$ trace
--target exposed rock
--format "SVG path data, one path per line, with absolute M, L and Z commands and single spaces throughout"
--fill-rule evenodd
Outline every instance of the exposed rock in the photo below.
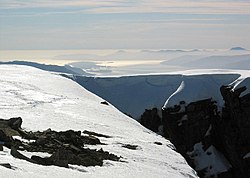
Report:
M 106 101 L 102 101 L 101 104 L 108 105 L 110 104 Z
M 44 152 L 53 153 L 58 149 L 62 147 L 69 147 L 74 150 L 79 151 L 79 148 L 83 148 L 84 144 L 88 144 L 92 145 L 101 144 L 100 140 L 97 138 L 93 136 L 83 136 L 81 135 L 81 131 L 76 131 L 70 130 L 57 132 L 50 129 L 43 132 L 37 131 L 39 132 L 26 132 L 24 136 L 27 138 L 35 140 L 36 141 L 28 144 L 19 145 L 31 152 L 34 152 L 43 150 Z
M 98 137 L 111 138 L 111 137 L 107 135 L 101 134 L 95 132 L 84 130 L 83 133 L 86 134 Z
M 32 163 L 37 163 L 37 162 L 25 156 L 19 152 L 17 150 L 15 147 L 11 147 L 11 152 L 10 152 L 13 157 L 20 159 L 25 160 Z
M 162 143 L 160 142 L 154 142 L 154 144 L 158 145 L 162 145 Z
M 216 104 L 212 99 L 208 99 L 190 103 L 181 110 L 181 105 L 178 105 L 172 108 L 163 108 L 163 117 L 162 121 L 164 126 L 164 130 L 176 148 L 186 159 L 191 166 L 196 169 L 200 177 L 215 177 L 222 178 L 226 177 L 233 178 L 250 178 L 250 157 L 245 156 L 250 153 L 250 94 L 240 97 L 241 93 L 246 90 L 245 86 L 234 91 L 231 87 L 226 86 L 222 86 L 220 90 L 225 101 L 225 105 L 221 113 L 218 112 Z
M 11 148 L 11 155 L 16 158 L 21 159 L 28 161 L 32 163 L 44 165 L 54 165 L 68 168 L 70 163 L 71 164 L 86 166 L 103 166 L 103 160 L 108 160 L 119 161 L 120 157 L 110 153 L 102 150 L 93 150 L 85 148 L 84 147 L 85 144 L 95 145 L 98 144 L 102 144 L 96 136 L 108 138 L 110 137 L 105 135 L 92 132 L 84 131 L 88 136 L 81 135 L 81 131 L 68 130 L 59 132 L 48 129 L 42 132 L 39 131 L 35 132 L 27 132 L 21 129 L 22 119 L 20 118 L 12 118 L 8 120 L 0 120 L 0 144 Z M 50 157 L 43 158 L 38 156 L 33 156 L 29 158 L 19 152 L 18 150 L 25 150 L 29 152 L 46 152 L 52 154 Z M 6 134 L 6 131 L 13 130 L 19 134 L 24 138 L 30 140 L 34 140 L 31 142 L 24 142 L 17 139 L 13 139 L 11 134 Z
M 17 117 L 15 118 L 10 118 L 7 123 L 8 123 L 8 124 L 11 128 L 16 130 L 20 128 L 21 128 L 22 121 L 21 117 Z
M 188 151 L 192 151 L 195 144 L 201 141 L 204 136 L 209 128 L 211 120 L 216 117 L 217 117 L 217 113 L 215 103 L 210 99 L 203 100 L 196 102 L 190 103 L 183 112 L 178 112 L 171 110 L 167 109 L 163 111 L 163 123 L 165 130 L 169 136 L 170 140 L 176 147 L 178 152 L 184 155 Z
M 2 166 L 9 169 L 12 169 L 12 166 L 8 163 L 1 163 L 0 166 Z
M 71 152 L 73 151 L 66 150 L 62 148 L 59 149 L 49 157 L 43 158 L 42 158 L 38 156 L 32 156 L 31 159 L 36 161 L 38 163 L 44 165 L 54 165 L 62 167 L 64 167 L 68 168 L 69 160 L 69 159 L 73 157 L 75 155 Z
M 2 143 L 3 144 L 7 142 L 11 142 L 12 141 L 11 137 L 7 136 L 3 130 L 1 128 L 0 133 L 0 140 Z
M 158 109 L 156 108 L 152 108 L 154 109 L 146 109 L 144 113 L 142 114 L 140 119 L 140 123 L 147 128 L 155 132 L 156 132 L 160 131 L 158 129 L 161 124 L 161 119 L 158 113 Z
M 216 131 L 213 136 L 218 139 L 216 141 L 218 147 L 223 150 L 223 152 L 226 157 L 231 164 L 232 165 L 234 174 L 238 177 L 244 178 L 250 177 L 250 169 L 249 158 L 244 159 L 244 155 L 250 153 L 250 98 L 250 94 L 246 95 L 242 97 L 239 97 L 242 92 L 246 90 L 245 86 L 234 91 L 230 87 L 222 86 L 221 91 L 223 98 L 225 101 L 225 107 L 223 108 L 222 117 L 221 121 L 216 123 Z
M 18 131 L 18 130 L 20 127 L 20 125 L 22 122 L 21 118 L 12 118 L 8 120 L 6 120 L 0 119 L 0 131 L 4 132 L 5 135 L 9 137 L 14 136 L 18 136 L 20 135 Z
M 123 143 L 122 147 L 133 150 L 136 150 L 138 147 L 138 145 L 124 144 Z
M 64 149 L 58 149 L 55 153 L 50 156 L 51 157 L 42 158 L 38 156 L 32 156 L 31 158 L 40 164 L 45 165 L 56 165 L 62 167 L 68 167 L 68 164 L 80 165 L 85 166 L 102 166 L 103 164 L 103 160 L 106 159 L 112 160 L 114 161 L 118 161 L 119 159 L 118 157 L 112 154 L 107 153 L 109 152 L 104 152 L 102 149 L 97 151 L 88 149 L 82 150 L 78 153 L 77 154 L 70 150 Z

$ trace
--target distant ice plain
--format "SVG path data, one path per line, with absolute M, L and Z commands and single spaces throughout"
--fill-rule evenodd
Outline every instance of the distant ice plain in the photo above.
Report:
M 115 50 L 117 49 L 83 50 L 8 50 L 1 50 L 0 57 L 0 61 L 11 61 L 16 60 L 25 61 L 29 61 L 48 64 L 64 65 L 68 64 L 80 68 L 89 73 L 99 76 L 111 76 L 130 75 L 141 74 L 162 73 L 183 71 L 193 69 L 225 69 L 250 70 L 250 51 L 243 48 L 232 48 L 230 49 L 137 49 Z

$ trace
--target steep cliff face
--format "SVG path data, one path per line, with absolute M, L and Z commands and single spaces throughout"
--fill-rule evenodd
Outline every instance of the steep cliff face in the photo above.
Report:
M 192 167 L 194 167 L 201 177 L 238 177 L 245 178 L 250 177 L 250 94 L 245 95 L 240 97 L 241 93 L 247 89 L 244 87 L 234 90 L 230 87 L 222 86 L 221 91 L 225 104 L 222 111 L 218 112 L 216 104 L 211 98 L 190 103 L 186 105 L 184 101 L 181 101 L 180 104 L 170 108 L 164 108 L 162 112 L 162 122 L 165 133 L 176 147 L 177 151 L 181 153 Z
M 159 115 L 159 110 L 156 108 L 152 108 L 154 109 L 146 109 L 144 113 L 142 115 L 140 119 L 140 123 L 145 127 L 157 133 L 159 132 L 159 128 L 161 124 L 161 119 Z
M 221 147 L 224 151 L 223 153 L 231 164 L 232 165 L 234 174 L 238 177 L 250 177 L 250 157 L 246 155 L 250 154 L 250 93 L 241 97 L 239 97 L 242 92 L 246 90 L 246 86 L 233 91 L 231 87 L 221 87 L 221 92 L 225 102 L 225 106 L 222 111 L 221 121 L 220 123 L 216 122 L 215 128 L 217 128 L 217 132 L 215 132 L 214 137 L 219 138 L 217 142 L 219 147 Z

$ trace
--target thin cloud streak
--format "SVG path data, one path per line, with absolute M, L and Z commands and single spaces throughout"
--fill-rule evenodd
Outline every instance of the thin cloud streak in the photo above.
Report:
M 10 9 L 29 8 L 56 8 L 81 6 L 92 7 L 107 6 L 111 6 L 116 5 L 120 2 L 122 2 L 122 0 L 120 1 L 113 1 L 109 0 L 105 1 L 91 0 L 93 1 L 79 0 L 72 0 L 74 1 L 63 0 L 57 1 L 59 0 L 50 1 L 52 0 L 42 0 L 44 1 L 36 0 L 25 1 L 9 0 L 0 0 L 1 7 L 0 8 L 3 9 Z
M 156 1 L 150 0 L 140 0 L 136 1 L 118 0 L 114 1 L 114 0 L 103 1 L 97 0 L 88 1 L 84 0 L 66 1 L 67 0 L 55 1 L 51 1 L 47 0 L 41 1 L 36 0 L 26 1 L 21 2 L 16 0 L 0 0 L 0 9 L 7 9 L 42 8 L 53 8 L 57 9 L 72 8 L 79 8 L 75 10 L 77 12 L 93 14 L 122 13 L 168 13 L 207 14 L 250 14 L 250 2 L 244 1 L 198 1 L 192 0 L 188 1 L 180 0 L 160 0 Z M 62 13 L 68 13 L 70 12 L 64 11 L 59 12 Z M 80 7 L 83 10 L 79 10 Z
M 246 2 L 236 3 L 238 2 L 217 2 L 213 3 L 201 2 L 145 2 L 140 4 L 140 6 L 122 7 L 100 7 L 88 9 L 84 12 L 91 13 L 101 14 L 110 13 L 153 13 L 151 12 L 158 13 L 166 13 L 199 14 L 250 14 L 250 3 Z

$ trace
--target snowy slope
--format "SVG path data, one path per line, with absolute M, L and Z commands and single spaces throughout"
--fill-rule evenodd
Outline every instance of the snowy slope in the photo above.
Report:
M 100 104 L 103 100 L 89 92 L 71 80 L 30 67 L 18 66 L 0 65 L 0 109 L 1 107 L 0 118 L 7 118 L 19 116 L 23 117 L 23 128 L 30 130 L 43 130 L 50 128 L 57 130 L 65 130 L 69 129 L 82 130 L 88 130 L 112 136 L 112 138 L 104 138 L 100 140 L 108 145 L 91 146 L 91 148 L 101 148 L 122 157 L 125 162 L 118 162 L 106 161 L 103 167 L 75 167 L 79 170 L 67 169 L 54 166 L 43 166 L 37 165 L 11 157 L 7 148 L 4 152 L 0 152 L 0 163 L 9 163 L 17 169 L 12 170 L 0 167 L 1 174 L 5 177 L 23 177 L 27 178 L 32 177 L 95 177 L 179 177 L 196 177 L 195 173 L 187 164 L 183 157 L 171 149 L 173 146 L 169 141 L 159 136 L 144 128 L 135 121 L 126 116 L 110 105 L 109 106 Z M 121 144 L 134 144 L 138 145 L 140 149 L 136 150 L 131 150 L 121 147 Z M 163 145 L 157 145 L 153 143 L 156 141 L 163 143 Z
M 56 72 L 72 74 L 83 75 L 89 75 L 89 74 L 85 72 L 81 69 L 69 66 L 69 65 L 60 66 L 56 65 L 52 65 L 42 64 L 34 62 L 24 61 L 17 61 L 1 62 L 0 60 L 0 65 L 7 65 L 5 64 L 12 65 L 23 65 L 30 66 L 43 70 L 52 72 Z
M 167 99 L 164 105 L 165 108 L 174 106 L 175 105 L 179 105 L 180 101 L 184 101 L 188 103 L 200 100 L 211 98 L 216 101 L 219 109 L 224 106 L 224 102 L 222 96 L 220 92 L 220 87 L 223 85 L 229 85 L 236 89 L 244 86 L 248 89 L 240 95 L 244 95 L 250 92 L 250 71 L 248 70 L 192 70 L 189 71 L 183 72 L 183 79 L 177 90 Z
M 87 89 L 110 102 L 120 110 L 131 115 L 135 118 L 138 119 L 145 109 L 156 107 L 160 109 L 166 101 L 166 107 L 175 105 L 184 100 L 187 103 L 198 100 L 212 98 L 218 102 L 219 106 L 223 106 L 223 101 L 220 92 L 220 87 L 223 85 L 227 85 L 232 83 L 239 79 L 241 80 L 250 77 L 250 72 L 246 70 L 190 70 L 180 72 L 165 74 L 125 76 L 119 77 L 88 77 L 80 76 L 74 78 L 76 81 Z M 250 89 L 250 83 L 245 81 L 245 85 Z

